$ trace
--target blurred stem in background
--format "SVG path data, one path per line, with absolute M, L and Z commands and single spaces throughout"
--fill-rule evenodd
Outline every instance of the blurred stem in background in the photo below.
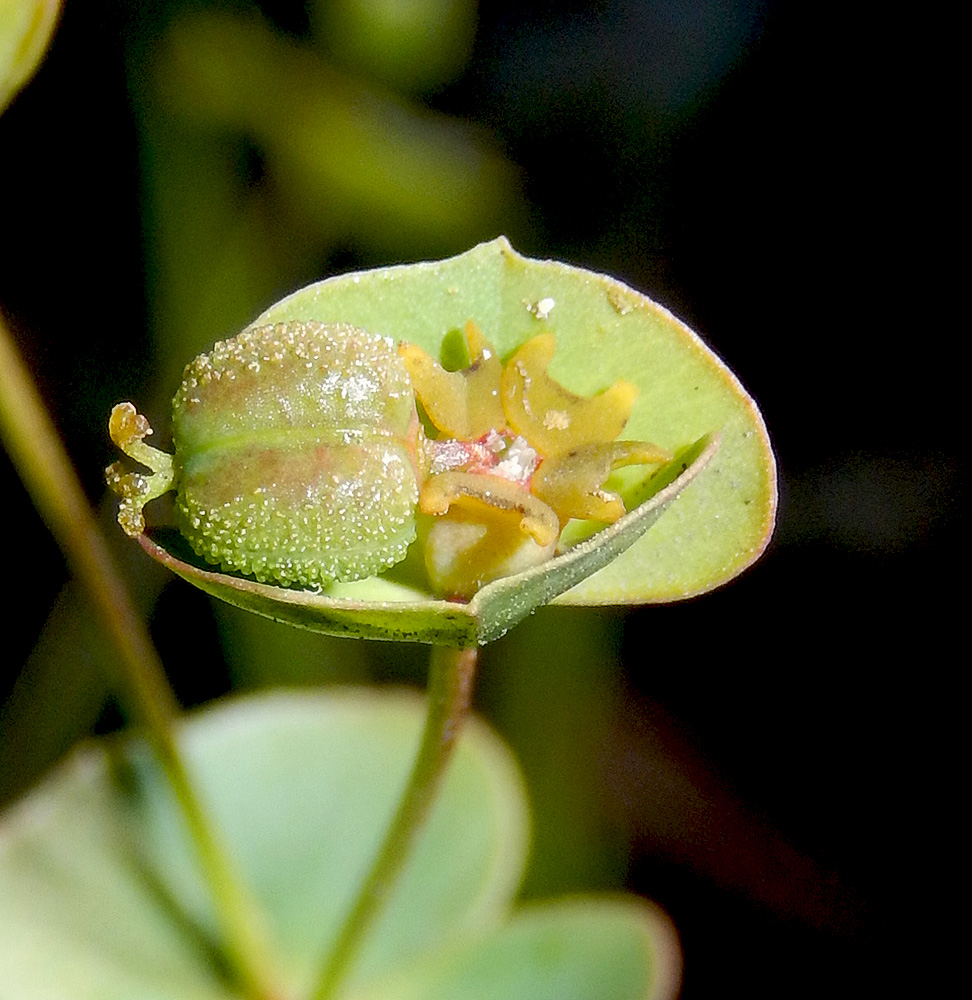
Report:
M 254 905 L 206 812 L 177 746 L 173 727 L 178 705 L 152 643 L 105 544 L 68 457 L 29 374 L 14 347 L 5 323 L 0 317 L 0 440 L 14 461 L 38 509 L 67 558 L 74 575 L 85 588 L 116 654 L 110 661 L 122 667 L 110 680 L 119 692 L 131 720 L 143 727 L 170 784 L 215 905 L 228 963 L 246 996 L 252 1000 L 270 1000 L 273 995 L 264 930 Z

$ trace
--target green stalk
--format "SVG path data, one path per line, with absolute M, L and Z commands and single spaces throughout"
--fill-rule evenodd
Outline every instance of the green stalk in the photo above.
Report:
M 0 436 L 38 510 L 66 555 L 72 571 L 87 590 L 119 655 L 120 673 L 113 678 L 129 715 L 142 721 L 178 802 L 216 905 L 230 965 L 247 999 L 271 1000 L 278 995 L 270 985 L 269 957 L 257 910 L 213 828 L 177 748 L 172 725 L 179 707 L 157 654 L 123 584 L 55 428 L 0 315 Z
M 428 689 L 428 709 L 420 746 L 407 783 L 383 842 L 332 949 L 326 958 L 311 996 L 312 1000 L 332 1000 L 346 978 L 361 947 L 407 861 L 429 814 L 468 710 L 478 651 L 474 648 L 465 650 L 435 646 L 432 651 Z

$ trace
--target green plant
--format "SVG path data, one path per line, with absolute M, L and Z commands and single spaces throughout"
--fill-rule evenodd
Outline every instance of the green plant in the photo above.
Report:
M 411 942 L 414 910 L 453 906 L 449 920 L 480 922 L 485 890 L 494 921 L 507 902 L 522 860 L 522 808 L 506 763 L 480 789 L 451 792 L 470 799 L 462 810 L 445 785 L 443 809 L 459 809 L 427 863 L 433 869 L 454 851 L 465 865 L 469 827 L 504 827 L 513 844 L 482 843 L 469 898 L 392 903 L 389 915 L 380 906 L 409 859 L 438 788 L 466 712 L 478 646 L 501 634 L 541 603 L 633 603 L 687 596 L 717 585 L 744 568 L 761 551 L 773 522 L 773 462 L 757 410 L 722 365 L 672 316 L 617 282 L 558 264 L 524 260 L 500 239 L 452 260 L 335 278 L 296 294 L 270 310 L 257 323 L 348 322 L 441 352 L 442 333 L 458 329 L 465 315 L 485 317 L 503 356 L 557 316 L 558 379 L 584 395 L 624 374 L 640 391 L 627 429 L 669 448 L 675 457 L 647 479 L 643 470 L 619 469 L 612 484 L 632 509 L 613 525 L 591 534 L 591 522 L 569 523 L 561 538 L 562 553 L 526 570 L 488 582 L 467 601 L 444 600 L 429 589 L 420 568 L 408 560 L 388 573 L 311 590 L 291 589 L 216 571 L 189 558 L 170 534 L 137 535 L 146 551 L 198 586 L 239 606 L 313 630 L 434 642 L 428 713 L 418 758 L 384 844 L 355 895 L 345 880 L 352 871 L 359 878 L 376 841 L 354 836 L 354 849 L 321 846 L 319 859 L 305 839 L 316 824 L 301 808 L 316 796 L 286 788 L 281 774 L 266 777 L 274 802 L 261 809 L 271 830 L 247 828 L 245 787 L 262 768 L 261 753 L 282 771 L 300 768 L 285 734 L 302 720 L 314 731 L 303 699 L 221 710 L 174 737 L 170 712 L 157 712 L 162 671 L 143 676 L 150 653 L 133 654 L 127 676 L 181 810 L 210 889 L 209 898 L 185 871 L 187 847 L 152 764 L 139 749 L 128 750 L 121 766 L 138 792 L 137 803 L 109 792 L 107 764 L 96 759 L 37 799 L 59 815 L 65 798 L 92 796 L 91 845 L 113 838 L 117 810 L 128 811 L 154 858 L 137 858 L 181 920 L 212 949 L 202 967 L 212 976 L 214 952 L 234 987 L 251 996 L 333 996 L 346 985 L 349 996 L 386 995 L 457 995 L 476 994 L 474 966 L 495 985 L 496 961 L 482 958 L 510 934 L 552 936 L 558 951 L 580 965 L 568 974 L 582 997 L 585 960 L 592 997 L 605 995 L 602 963 L 618 944 L 648 934 L 645 912 L 613 902 L 605 911 L 590 902 L 533 915 L 472 943 L 465 933 L 432 949 L 428 937 Z M 343 886 L 297 902 L 275 883 L 267 842 L 282 839 L 284 820 L 296 841 L 290 863 L 341 871 Z M 337 805 L 328 820 L 372 831 L 393 793 L 386 784 L 388 760 L 401 761 L 414 734 L 405 725 L 380 769 L 381 789 L 362 779 L 356 789 L 370 800 Z M 389 740 L 383 713 L 411 711 L 369 698 L 346 709 L 343 696 L 324 697 L 320 710 L 349 712 L 350 743 Z M 38 804 L 28 803 L 12 826 L 7 901 L 45 875 L 17 860 Z M 253 753 L 243 787 L 204 751 L 179 749 L 228 740 L 224 754 L 236 763 Z M 312 762 L 366 751 L 333 745 L 332 731 L 293 737 L 297 742 L 324 739 L 326 745 L 299 753 Z M 539 995 L 530 978 L 539 974 L 527 948 L 506 970 L 526 997 Z M 37 484 L 39 504 L 69 495 L 70 472 L 62 466 L 55 485 Z M 618 996 L 643 996 L 644 964 L 619 986 Z M 596 929 L 602 920 L 627 926 L 628 938 L 616 927 L 607 946 Z M 85 520 L 76 509 L 50 515 L 55 525 Z M 111 621 L 124 599 L 106 593 L 103 604 Z M 11 420 L 15 444 L 25 405 L 14 404 Z M 109 852 L 91 863 L 110 870 L 121 862 Z M 98 537 L 91 529 L 80 542 L 82 568 L 90 558 L 83 549 Z M 95 564 L 90 579 L 112 580 L 112 571 Z M 217 836 L 200 802 L 215 804 Z M 475 814 L 491 801 L 505 819 Z M 57 464 L 46 455 L 35 470 L 43 475 Z M 428 870 L 422 896 L 440 881 Z M 143 850 L 130 844 L 120 851 L 126 860 Z M 45 836 L 64 837 L 61 818 Z M 589 958 L 572 936 L 575 932 L 591 946 Z M 121 643 L 134 625 L 117 623 Z M 338 930 L 342 902 L 350 908 Z
M 444 600 L 411 555 L 391 570 L 307 592 L 216 571 L 192 558 L 177 536 L 160 531 L 137 537 L 149 554 L 197 586 L 239 607 L 323 633 L 427 642 L 433 650 L 425 724 L 415 699 L 372 692 L 265 696 L 177 722 L 175 702 L 26 372 L 2 337 L 0 422 L 4 439 L 36 501 L 99 608 L 124 668 L 116 683 L 148 738 L 115 740 L 81 753 L 8 814 L 0 836 L 0 984 L 13 1000 L 25 997 L 422 997 L 633 998 L 670 993 L 677 970 L 663 922 L 641 902 L 583 899 L 514 911 L 510 905 L 525 862 L 527 816 L 517 771 L 500 743 L 476 723 L 457 741 L 467 710 L 479 646 L 498 637 L 541 604 L 641 603 L 692 596 L 730 579 L 760 554 L 772 527 L 775 499 L 774 463 L 759 414 L 734 377 L 681 323 L 619 282 L 560 264 L 525 260 L 499 239 L 450 260 L 343 276 L 305 289 L 268 310 L 255 324 L 348 324 L 418 346 L 432 359 L 455 357 L 455 337 L 472 316 L 505 360 L 538 333 L 555 329 L 557 351 L 550 368 L 558 383 L 585 397 L 625 379 L 640 391 L 624 433 L 659 445 L 674 456 L 649 477 L 641 467 L 616 469 L 608 485 L 630 511 L 602 530 L 588 521 L 566 523 L 555 556 L 485 583 L 466 600 Z M 420 748 L 409 777 L 405 772 L 417 737 Z

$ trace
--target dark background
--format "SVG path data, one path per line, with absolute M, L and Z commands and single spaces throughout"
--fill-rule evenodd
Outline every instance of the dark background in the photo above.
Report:
M 504 231 L 518 251 L 606 271 L 645 291 L 692 325 L 731 366 L 760 404 L 779 457 L 781 502 L 777 532 L 764 560 L 727 588 L 685 604 L 606 613 L 547 611 L 486 652 L 476 705 L 511 741 L 526 770 L 537 810 L 537 842 L 527 895 L 624 886 L 660 902 L 679 927 L 686 959 L 683 997 L 925 994 L 941 961 L 937 893 L 952 875 L 949 765 L 957 738 L 952 683 L 959 602 L 952 571 L 960 472 L 957 335 L 940 317 L 921 222 L 940 205 L 923 45 L 935 25 L 883 21 L 847 5 L 757 2 L 483 3 L 453 24 L 439 15 L 396 38 L 333 14 L 340 5 L 69 2 L 45 66 L 0 121 L 0 298 L 94 504 L 103 503 L 101 469 L 112 457 L 105 416 L 118 399 L 153 400 L 162 421 L 182 363 L 290 290 L 342 270 L 449 255 Z M 121 722 L 96 673 L 98 650 L 59 555 L 5 457 L 0 462 L 9 584 L 0 675 L 0 797 L 14 795 L 76 736 Z M 175 685 L 187 706 L 254 685 L 356 679 L 422 683 L 424 651 L 384 648 L 264 633 L 175 581 L 168 585 L 123 548 Z M 452 201 L 403 196 L 391 182 L 357 190 L 358 162 L 339 163 L 324 177 L 288 174 L 285 141 L 238 95 L 234 81 L 253 56 L 193 63 L 195 27 L 209 10 L 267 43 L 279 78 L 267 114 L 284 121 L 308 78 L 326 81 L 335 101 L 388 114 L 395 127 L 369 137 L 381 156 L 406 158 L 409 136 L 432 128 L 446 151 L 433 157 L 429 184 L 459 183 Z

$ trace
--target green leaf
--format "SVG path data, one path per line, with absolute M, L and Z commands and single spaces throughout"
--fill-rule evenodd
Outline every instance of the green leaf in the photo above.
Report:
M 566 901 L 529 907 L 514 916 L 510 921 L 476 941 L 439 952 L 417 966 L 371 988 L 349 995 L 349 1000 L 493 1000 L 648 1000 L 676 995 L 679 969 L 678 944 L 664 919 L 643 903 L 632 900 L 597 901 L 587 896 Z
M 0 994 L 7 1000 L 229 1000 L 237 994 L 221 979 L 216 923 L 175 806 L 158 767 L 143 746 L 131 743 L 85 748 L 0 820 Z M 333 939 L 395 804 L 422 726 L 421 700 L 401 693 L 346 691 L 327 695 L 277 695 L 214 708 L 183 722 L 178 739 L 213 815 L 266 917 L 283 996 L 306 996 L 326 942 Z M 520 777 L 506 749 L 475 719 L 461 741 L 428 827 L 349 978 L 347 997 L 436 996 L 487 996 L 489 974 L 508 997 L 588 997 L 592 992 L 531 992 L 537 983 L 593 983 L 610 968 L 620 991 L 603 995 L 641 1000 L 647 978 L 658 977 L 660 941 L 640 906 L 590 901 L 523 913 L 503 927 L 524 866 L 528 823 Z M 402 992 L 384 987 L 400 981 Z
M 623 437 L 653 442 L 674 452 L 676 459 L 645 482 L 637 469 L 621 469 L 609 482 L 623 494 L 630 513 L 614 526 L 592 535 L 590 524 L 569 523 L 562 539 L 563 554 L 542 567 L 488 584 L 467 604 L 435 600 L 408 561 L 383 576 L 310 593 L 262 585 L 205 569 L 174 545 L 142 540 L 148 552 L 185 578 L 228 602 L 282 621 L 329 633 L 463 645 L 494 639 L 546 601 L 584 605 L 645 603 L 680 599 L 712 589 L 747 568 L 765 548 L 774 524 L 776 500 L 775 465 L 766 430 L 755 404 L 725 365 L 685 326 L 657 304 L 611 278 L 560 263 L 522 258 L 501 238 L 445 261 L 388 268 L 329 279 L 301 290 L 267 310 L 254 325 L 293 320 L 349 323 L 396 340 L 408 340 L 439 356 L 444 341 L 473 318 L 503 357 L 535 334 L 550 329 L 558 338 L 550 375 L 577 395 L 592 395 L 622 377 L 637 385 L 640 394 Z
M 16 94 L 29 80 L 42 60 L 55 26 L 60 8 L 60 0 L 0 0 L 0 113 L 4 110 Z

